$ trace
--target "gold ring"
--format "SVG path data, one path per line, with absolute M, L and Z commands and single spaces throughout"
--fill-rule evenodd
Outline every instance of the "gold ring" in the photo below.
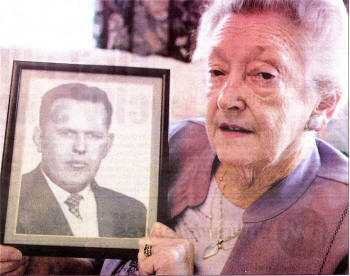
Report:
M 146 244 L 144 248 L 144 254 L 146 257 L 150 257 L 152 254 L 152 245 L 150 245 Z

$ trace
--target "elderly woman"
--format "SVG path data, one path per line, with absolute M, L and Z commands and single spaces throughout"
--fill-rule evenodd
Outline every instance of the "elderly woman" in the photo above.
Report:
M 347 15 L 342 2 L 338 0 L 302 0 L 296 1 L 260 0 L 216 0 L 202 18 L 195 57 L 204 61 L 208 70 L 207 93 L 208 103 L 206 121 L 194 120 L 180 123 L 173 129 L 170 140 L 170 214 L 175 232 L 160 223 L 154 226 L 150 236 L 140 241 L 139 258 L 139 269 L 142 274 L 186 274 L 194 272 L 200 274 L 329 274 L 341 269 L 342 263 L 348 252 L 348 225 L 347 221 L 348 199 L 347 159 L 343 155 L 326 143 L 315 139 L 315 133 L 325 127 L 339 102 L 346 83 Z
M 343 272 L 347 267 L 348 241 L 348 171 L 347 159 L 339 152 L 325 142 L 315 139 L 315 133 L 323 129 L 339 103 L 347 81 L 347 15 L 343 3 L 339 0 L 216 0 L 202 18 L 195 58 L 204 61 L 208 69 L 207 94 L 208 101 L 206 121 L 196 120 L 181 122 L 175 125 L 170 136 L 169 205 L 170 228 L 157 222 L 153 227 L 149 237 L 141 239 L 138 257 L 139 273 L 145 274 L 327 274 Z M 102 269 L 102 274 L 126 272 L 118 267 L 120 261 L 107 260 Z

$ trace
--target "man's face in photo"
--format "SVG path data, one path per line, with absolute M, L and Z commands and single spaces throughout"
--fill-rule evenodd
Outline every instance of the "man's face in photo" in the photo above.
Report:
M 108 133 L 107 118 L 107 113 L 103 104 L 86 101 L 82 101 L 66 98 L 61 98 L 52 103 L 49 117 L 41 130 L 37 129 L 34 134 L 34 140 L 37 146 L 38 150 L 42 155 L 42 168 L 47 175 L 55 184 L 72 193 L 78 192 L 85 188 L 94 178 L 99 168 L 101 161 L 107 154 L 112 144 L 113 139 L 113 135 Z

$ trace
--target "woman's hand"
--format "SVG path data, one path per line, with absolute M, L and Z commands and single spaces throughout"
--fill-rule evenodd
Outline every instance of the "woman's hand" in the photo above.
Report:
M 3 275 L 19 275 L 24 274 L 25 271 L 29 263 L 29 258 L 27 257 L 23 257 L 21 252 L 15 248 L 7 246 L 1 245 L 0 246 L 0 274 Z
M 141 274 L 146 275 L 156 274 L 157 275 L 189 275 L 193 274 L 194 268 L 194 246 L 187 240 L 180 237 L 170 228 L 158 222 L 153 225 L 149 238 L 148 236 L 139 240 L 139 251 L 138 256 L 139 270 Z M 150 256 L 145 256 L 144 249 L 146 244 L 152 247 Z
M 69 258 L 43 257 L 30 257 L 22 256 L 21 252 L 15 248 L 7 246 L 0 245 L 0 275 L 11 275 L 32 274 L 36 275 L 59 274 L 85 274 L 85 275 L 94 273 L 94 268 L 92 263 L 89 259 Z

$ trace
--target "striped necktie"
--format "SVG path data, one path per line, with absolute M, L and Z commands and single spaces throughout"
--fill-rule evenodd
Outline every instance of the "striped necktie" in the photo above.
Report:
M 65 201 L 64 203 L 68 205 L 69 209 L 70 212 L 76 217 L 80 219 L 82 219 L 82 218 L 79 211 L 79 206 L 80 200 L 84 199 L 82 198 L 84 197 L 78 194 L 71 194 Z

